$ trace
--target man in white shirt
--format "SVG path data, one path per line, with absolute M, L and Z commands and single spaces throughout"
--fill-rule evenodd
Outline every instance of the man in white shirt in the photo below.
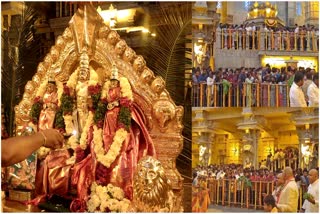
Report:
M 313 78 L 313 81 L 309 86 L 307 90 L 307 94 L 309 102 L 309 107 L 318 107 L 319 105 L 319 78 L 318 74 L 315 74 Z
M 311 169 L 309 172 L 308 176 L 309 178 L 310 184 L 308 188 L 308 193 L 313 196 L 311 197 L 309 197 L 305 200 L 303 205 L 302 208 L 307 213 L 319 213 L 319 179 L 318 181 L 319 176 L 319 172 L 315 169 Z
M 292 212 L 296 213 L 298 208 L 298 203 L 299 191 L 296 183 L 294 178 L 292 169 L 290 167 L 286 167 L 283 171 L 283 175 L 285 182 L 284 186 L 277 201 L 277 208 L 278 208 L 280 212 Z
M 294 81 L 291 87 L 290 88 L 289 97 L 290 95 L 290 107 L 307 107 L 307 105 L 305 99 L 304 94 L 301 88 L 304 82 L 303 80 L 304 78 L 304 74 L 301 72 L 296 72 L 294 77 Z

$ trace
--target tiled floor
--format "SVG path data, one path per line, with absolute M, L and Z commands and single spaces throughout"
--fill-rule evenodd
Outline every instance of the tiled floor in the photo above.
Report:
M 235 213 L 233 212 L 242 213 L 262 213 L 265 211 L 261 210 L 257 210 L 244 208 L 234 207 L 225 206 L 217 205 L 210 205 L 208 210 L 207 212 L 223 213 L 227 212 L 228 213 Z

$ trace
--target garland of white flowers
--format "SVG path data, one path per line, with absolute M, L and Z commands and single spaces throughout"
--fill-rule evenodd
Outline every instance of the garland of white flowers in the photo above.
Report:
M 97 126 L 94 126 L 94 128 L 93 139 L 95 144 L 94 146 L 94 150 L 96 154 L 97 158 L 98 161 L 106 167 L 109 168 L 111 165 L 115 160 L 119 154 L 120 151 L 123 143 L 126 138 L 127 138 L 128 132 L 123 128 L 118 129 L 116 132 L 111 145 L 108 152 L 105 155 L 105 151 L 103 147 L 102 130 L 100 127 L 98 130 Z M 123 77 L 122 76 L 119 80 L 120 84 L 121 92 L 122 97 L 126 97 L 131 101 L 133 101 L 133 94 L 131 88 L 131 86 L 127 78 Z M 109 83 L 107 81 L 102 89 L 106 89 L 109 87 Z M 108 91 L 103 91 L 103 95 L 102 98 L 103 98 L 108 95 Z
M 89 212 L 93 212 L 97 211 L 97 208 L 100 208 L 100 212 L 104 212 L 108 207 L 111 212 L 125 212 L 129 209 L 130 202 L 128 199 L 124 198 L 124 193 L 122 189 L 111 184 L 110 183 L 106 186 L 101 186 L 94 182 L 91 186 L 91 191 L 90 198 L 87 202 L 87 209 Z

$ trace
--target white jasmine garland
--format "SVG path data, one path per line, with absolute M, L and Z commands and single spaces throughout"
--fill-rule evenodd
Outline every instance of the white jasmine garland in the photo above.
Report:
M 90 198 L 87 202 L 87 208 L 89 212 L 98 212 L 96 211 L 104 212 L 107 208 L 112 212 L 126 212 L 131 202 L 127 199 L 122 197 L 121 199 L 117 198 L 116 195 L 124 195 L 124 193 L 122 189 L 111 184 L 109 184 L 106 186 L 97 185 L 97 183 L 93 182 L 91 186 L 91 191 Z
M 102 164 L 108 168 L 109 168 L 111 164 L 112 164 L 119 154 L 122 147 L 122 145 L 123 141 L 127 138 L 128 132 L 123 128 L 118 129 L 116 132 L 111 145 L 108 152 L 105 155 L 105 152 L 103 148 L 102 135 L 102 129 L 100 128 L 98 129 L 95 125 L 94 128 L 94 141 L 95 145 L 94 146 L 94 150 L 97 156 L 97 160 Z
M 52 149 L 48 148 L 41 146 L 43 147 L 40 147 L 37 151 L 37 155 L 38 159 L 42 160 L 43 159 L 46 157 L 51 150 Z
M 75 88 L 77 84 L 77 81 L 79 70 L 78 68 L 76 71 L 72 73 L 72 74 L 67 82 L 67 86 L 70 88 L 75 89 Z
M 131 86 L 127 78 L 123 77 L 122 77 L 118 80 L 120 81 L 121 95 L 123 97 L 125 97 L 130 100 L 133 101 L 133 94 L 131 88 Z
M 65 128 L 66 132 L 67 133 L 69 134 L 73 132 L 73 128 L 72 115 L 63 115 L 64 120 L 65 124 Z
M 84 128 L 81 134 L 80 141 L 80 145 L 81 149 L 85 150 L 87 147 L 87 138 L 90 126 L 93 124 L 93 114 L 90 110 L 88 116 L 88 117 L 85 124 Z
M 68 148 L 72 148 L 74 151 L 76 149 L 78 145 L 78 141 L 76 136 L 74 135 L 72 135 L 68 140 L 67 142 L 67 146 Z

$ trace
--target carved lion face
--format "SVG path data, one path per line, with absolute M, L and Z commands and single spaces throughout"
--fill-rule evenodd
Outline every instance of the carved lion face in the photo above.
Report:
M 134 179 L 134 200 L 138 202 L 137 204 L 142 205 L 141 209 L 156 207 L 164 207 L 165 203 L 168 198 L 168 193 L 171 189 L 170 184 L 165 174 L 164 169 L 159 161 L 150 156 L 146 156 L 140 160 L 139 164 L 138 164 L 136 173 Z

